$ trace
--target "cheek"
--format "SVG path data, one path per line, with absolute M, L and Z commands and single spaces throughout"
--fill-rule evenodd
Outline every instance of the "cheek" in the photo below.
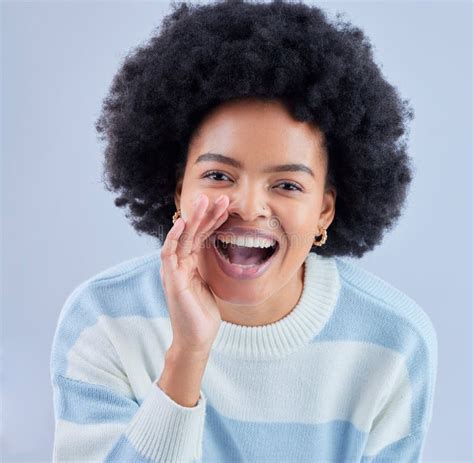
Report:
M 311 213 L 307 212 L 304 214 L 296 213 L 289 216 L 285 216 L 285 218 L 279 218 L 279 222 L 287 242 L 286 244 L 290 249 L 295 250 L 298 248 L 306 252 L 310 248 L 314 238 L 313 234 L 314 226 L 314 217 L 311 217 Z
M 194 205 L 197 198 L 201 192 L 198 190 L 192 190 L 187 192 L 186 196 L 182 197 L 181 202 L 181 211 L 183 218 L 189 220 L 194 212 L 195 208 Z

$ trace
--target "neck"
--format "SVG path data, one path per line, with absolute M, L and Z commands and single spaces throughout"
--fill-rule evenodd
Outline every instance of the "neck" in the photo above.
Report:
M 247 316 L 243 321 L 241 315 L 234 324 L 225 320 L 229 317 L 225 313 L 212 349 L 213 355 L 227 355 L 256 360 L 281 358 L 309 344 L 322 330 L 331 316 L 339 296 L 341 285 L 337 263 L 335 257 L 323 257 L 313 253 L 309 253 L 305 260 L 304 268 L 297 272 L 300 278 L 291 279 L 288 283 L 289 288 L 302 288 L 296 283 L 304 277 L 302 292 L 296 291 L 279 292 L 272 298 L 273 306 L 267 301 L 256 308 L 268 308 L 259 315 L 261 318 Z M 239 309 L 246 314 L 252 313 L 248 306 Z M 249 320 L 255 326 L 241 326 Z M 229 316 L 242 314 L 231 310 Z M 278 299 L 281 295 L 282 300 Z M 298 301 L 298 292 L 300 296 Z
M 298 302 L 303 291 L 304 273 L 304 263 L 284 286 L 261 303 L 254 305 L 241 305 L 230 303 L 216 297 L 217 304 L 223 321 L 237 325 L 250 326 L 264 326 L 275 322 L 285 317 L 291 312 Z

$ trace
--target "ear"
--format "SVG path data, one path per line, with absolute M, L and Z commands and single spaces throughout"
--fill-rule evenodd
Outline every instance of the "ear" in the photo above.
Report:
M 174 196 L 174 200 L 175 204 L 177 210 L 180 209 L 181 195 L 183 180 L 182 176 L 178 178 Z
M 320 216 L 320 223 L 324 224 L 324 228 L 328 228 L 334 219 L 336 210 L 336 201 L 337 193 L 335 189 L 331 187 L 324 191 L 322 208 Z

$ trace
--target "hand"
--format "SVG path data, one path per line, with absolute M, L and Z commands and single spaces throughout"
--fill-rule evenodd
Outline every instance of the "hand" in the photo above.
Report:
M 226 195 L 221 197 L 221 201 L 210 205 L 207 195 L 201 195 L 194 207 L 193 213 L 187 222 L 181 217 L 175 222 L 166 237 L 161 252 L 161 263 L 160 274 L 164 289 L 171 321 L 173 334 L 172 346 L 181 352 L 200 353 L 209 353 L 222 320 L 213 294 L 208 285 L 201 277 L 197 269 L 198 255 L 206 239 L 227 220 L 229 199 Z

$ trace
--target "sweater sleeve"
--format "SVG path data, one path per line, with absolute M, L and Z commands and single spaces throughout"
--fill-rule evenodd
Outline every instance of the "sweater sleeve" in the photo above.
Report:
M 379 410 L 372 423 L 361 463 L 403 462 L 410 463 L 420 463 L 433 412 L 434 393 L 437 373 L 437 357 L 438 347 L 436 333 L 429 319 L 425 318 L 425 322 L 415 335 L 409 335 L 403 340 L 404 352 L 387 382 Z
M 404 437 L 393 442 L 382 449 L 375 454 L 369 457 L 366 456 L 361 459 L 361 463 L 397 463 L 401 462 L 414 463 L 420 463 L 422 456 L 427 433 L 427 429 L 416 431 Z
M 199 461 L 201 457 L 206 398 L 202 392 L 195 407 L 184 407 L 172 400 L 158 385 L 158 377 L 151 381 L 144 397 L 140 401 L 134 396 L 128 377 L 119 367 L 120 361 L 105 334 L 91 339 L 84 335 L 89 327 L 98 327 L 98 317 L 93 316 L 97 306 L 89 295 L 82 297 L 73 296 L 68 299 L 60 316 L 52 346 L 50 367 L 54 402 L 55 430 L 53 448 L 53 462 L 73 461 L 80 462 L 190 462 Z

